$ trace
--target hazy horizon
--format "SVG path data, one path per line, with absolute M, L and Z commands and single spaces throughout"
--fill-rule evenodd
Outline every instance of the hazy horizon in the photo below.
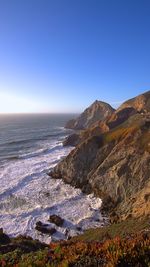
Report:
M 64 112 L 60 113 L 51 113 L 53 112 L 49 113 L 51 112 L 47 113 L 43 113 L 45 112 L 41 113 L 36 112 L 30 113 L 25 112 L 27 113 L 20 113 L 22 112 L 18 113 L 20 112 L 16 113 L 18 112 L 14 113 L 10 112 L 11 113 L 0 113 L 0 115 L 77 115 L 81 113 L 62 113 Z
M 21 113 L 80 113 L 87 107 L 97 99 L 108 103 L 116 108 L 126 100 L 149 90 L 150 86 L 150 36 L 149 32 L 150 20 L 149 12 L 150 8 L 150 1 L 146 0 L 133 1 L 125 0 L 105 0 L 81 0 L 72 1 L 66 0 L 28 0 L 24 1 L 14 0 L 0 0 L 0 114 Z
M 61 112 L 43 112 L 45 111 L 41 112 L 0 112 L 0 115 L 27 115 L 25 114 L 32 115 L 37 114 L 37 115 L 52 114 L 56 115 L 67 114 L 79 115 L 81 113 L 88 107 L 95 102 L 92 102 L 91 104 L 90 102 L 88 106 L 85 106 L 85 108 L 79 112 L 70 112 L 72 111 L 68 112 L 63 111 Z M 117 109 L 125 100 L 122 102 L 111 103 L 107 103 L 109 104 L 115 109 Z M 96 99 L 99 101 L 102 101 L 100 100 Z

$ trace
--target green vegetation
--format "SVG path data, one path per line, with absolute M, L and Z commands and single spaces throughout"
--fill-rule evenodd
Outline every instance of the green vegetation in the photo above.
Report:
M 30 238 L 21 237 L 13 239 L 12 238 L 10 244 L 0 245 L 0 266 L 4 267 L 72 267 L 82 266 L 84 267 L 94 267 L 98 266 L 109 267 L 137 267 L 150 267 L 150 239 L 149 218 L 144 218 L 140 220 L 130 219 L 120 223 L 97 229 L 93 229 L 86 231 L 82 236 L 75 237 L 68 241 L 63 241 L 52 243 L 48 246 L 44 245 L 37 241 L 35 241 Z
M 129 235 L 143 231 L 150 228 L 150 221 L 148 217 L 143 217 L 145 218 L 138 219 L 130 218 L 126 220 L 119 223 L 113 224 L 100 228 L 90 229 L 86 231 L 82 235 L 74 237 L 73 240 L 76 241 L 100 241 L 98 242 L 104 241 L 108 239 L 114 238 L 117 236 L 121 236 L 119 237 L 123 238 Z
M 103 243 L 94 241 L 92 242 L 76 242 L 70 241 L 66 242 L 54 243 L 50 244 L 49 249 L 40 250 L 36 252 L 28 253 L 21 254 L 19 250 L 13 251 L 0 256 L 0 266 L 5 267 L 5 266 L 24 267 L 62 267 L 77 266 L 90 267 L 103 266 L 110 267 L 117 266 L 124 267 L 128 266 L 149 267 L 150 265 L 150 238 L 148 234 L 139 234 L 137 235 L 131 236 L 121 239 L 118 237 L 108 240 Z

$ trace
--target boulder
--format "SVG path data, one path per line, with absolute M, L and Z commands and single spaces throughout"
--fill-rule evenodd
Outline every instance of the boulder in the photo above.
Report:
M 44 234 L 48 234 L 53 235 L 56 231 L 56 229 L 55 228 L 51 228 L 46 224 L 41 223 L 43 222 L 38 221 L 36 224 L 36 225 L 35 229 L 40 232 Z
M 3 228 L 0 228 L 0 245 L 5 245 L 10 243 L 11 241 L 8 235 L 7 235 L 3 232 Z
M 55 215 L 50 215 L 50 216 L 48 221 L 60 227 L 63 225 L 64 221 L 65 220 L 60 217 L 60 216 L 53 214 Z
M 77 231 L 82 231 L 82 227 L 78 226 L 77 225 L 77 229 L 76 227 Z

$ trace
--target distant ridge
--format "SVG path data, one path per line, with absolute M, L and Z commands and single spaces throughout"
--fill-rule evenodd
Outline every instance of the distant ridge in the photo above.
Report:
M 140 112 L 150 112 L 150 91 L 148 91 L 144 93 L 139 95 L 136 97 L 128 100 L 123 103 L 118 109 L 118 111 L 128 107 L 131 107 Z
M 96 100 L 95 102 L 86 109 L 84 111 L 77 119 L 70 120 L 66 125 L 65 127 L 70 129 L 81 130 L 86 129 L 90 127 L 96 122 L 99 120 L 103 120 L 108 116 L 112 114 L 115 110 L 107 103 L 100 101 Z

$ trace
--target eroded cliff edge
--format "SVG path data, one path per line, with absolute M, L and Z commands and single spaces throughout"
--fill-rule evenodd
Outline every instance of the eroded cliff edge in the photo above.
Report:
M 123 220 L 129 217 L 135 217 L 146 216 L 150 214 L 150 91 L 146 92 L 146 93 L 125 102 L 115 111 L 102 120 L 101 119 L 96 121 L 94 126 L 90 127 L 83 133 L 84 137 L 80 141 L 76 147 L 63 161 L 58 164 L 50 174 L 54 178 L 61 178 L 67 183 L 80 188 L 87 193 L 93 192 L 103 200 L 103 208 L 104 210 L 117 215 L 118 220 Z
M 99 120 L 103 120 L 108 116 L 112 114 L 115 110 L 107 103 L 100 101 L 96 100 L 95 102 L 86 109 L 81 114 L 78 118 L 68 121 L 67 125 L 66 123 L 66 128 L 77 130 L 81 130 L 86 129 L 94 125 L 94 123 L 98 121 Z

